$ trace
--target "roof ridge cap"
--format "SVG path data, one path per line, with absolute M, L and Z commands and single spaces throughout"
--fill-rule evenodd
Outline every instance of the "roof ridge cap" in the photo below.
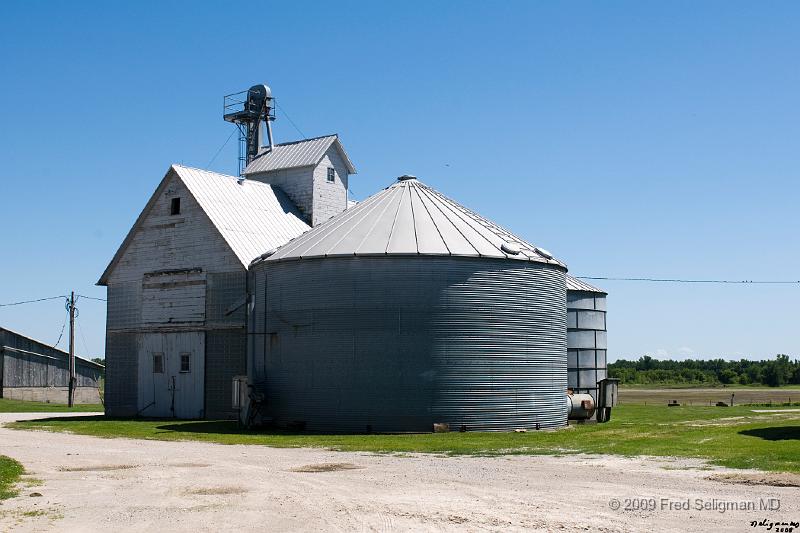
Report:
M 322 135 L 320 136 L 298 140 L 275 144 L 274 146 L 285 146 L 307 142 L 323 139 L 331 137 L 334 138 L 338 138 L 338 133 L 334 133 L 332 134 Z
M 170 166 L 174 169 L 179 168 L 190 170 L 194 170 L 207 173 L 230 178 L 236 179 L 238 180 L 239 178 L 235 176 L 197 167 L 193 167 L 181 164 L 174 163 Z

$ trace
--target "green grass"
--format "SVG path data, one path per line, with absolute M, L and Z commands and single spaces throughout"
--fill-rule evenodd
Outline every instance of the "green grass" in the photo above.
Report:
M 649 390 L 656 389 L 666 389 L 670 390 L 683 389 L 718 389 L 720 390 L 731 389 L 735 391 L 741 389 L 755 389 L 763 391 L 800 390 L 800 385 L 793 384 L 774 387 L 762 384 L 750 384 L 746 385 L 742 384 L 700 383 L 650 383 L 644 384 L 627 383 L 619 385 L 621 389 L 645 389 Z
M 14 487 L 24 472 L 24 469 L 20 463 L 6 456 L 0 455 L 0 500 L 7 499 L 17 495 L 19 491 Z
M 61 404 L 27 401 L 8 399 L 0 399 L 0 413 L 35 412 L 104 412 L 104 407 L 99 404 L 79 404 L 70 409 L 67 405 Z
M 119 437 L 161 440 L 192 440 L 224 444 L 246 444 L 279 447 L 323 447 L 336 450 L 384 453 L 431 453 L 451 455 L 470 455 L 604 453 L 631 456 L 641 455 L 686 457 L 706 459 L 713 464 L 736 468 L 753 468 L 769 471 L 800 472 L 800 411 L 777 413 L 755 413 L 752 407 L 678 407 L 629 405 L 616 408 L 610 423 L 580 425 L 568 430 L 519 433 L 460 433 L 377 435 L 338 435 L 240 430 L 233 421 L 191 421 L 116 419 L 104 417 L 74 417 L 15 422 L 9 426 L 18 429 L 38 429 L 50 431 L 62 431 L 107 438 Z

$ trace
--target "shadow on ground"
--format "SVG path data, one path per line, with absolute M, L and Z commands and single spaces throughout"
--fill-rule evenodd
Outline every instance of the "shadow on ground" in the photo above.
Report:
M 217 420 L 219 421 L 179 421 L 167 423 L 163 425 L 156 426 L 156 430 L 194 433 L 225 434 L 250 434 L 260 432 L 255 430 L 248 430 L 238 425 L 236 421 Z
M 779 426 L 775 427 L 760 428 L 743 430 L 738 433 L 742 435 L 758 437 L 762 439 L 771 441 L 792 440 L 800 440 L 800 426 Z

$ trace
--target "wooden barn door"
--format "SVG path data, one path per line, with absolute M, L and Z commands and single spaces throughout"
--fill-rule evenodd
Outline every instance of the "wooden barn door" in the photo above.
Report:
M 139 357 L 139 388 L 138 403 L 141 416 L 153 417 L 172 417 L 184 419 L 202 418 L 204 414 L 204 342 L 205 336 L 203 332 L 181 332 L 179 333 L 149 333 L 141 335 Z

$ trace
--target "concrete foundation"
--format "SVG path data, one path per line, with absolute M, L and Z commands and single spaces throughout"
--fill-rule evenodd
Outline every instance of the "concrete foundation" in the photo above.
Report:
M 68 391 L 67 387 L 3 387 L 3 398 L 8 399 L 48 403 L 67 404 L 68 400 Z M 78 387 L 75 392 L 75 404 L 100 404 L 101 402 L 98 389 L 94 387 Z

